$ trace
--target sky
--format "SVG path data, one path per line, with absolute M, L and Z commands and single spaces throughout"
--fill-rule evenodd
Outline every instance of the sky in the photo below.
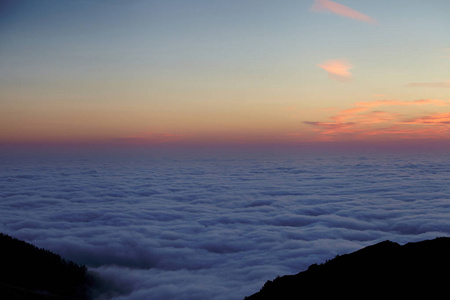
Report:
M 64 0 L 16 1 L 7 0 L 0 3 L 0 145 L 70 144 L 119 146 L 124 145 L 143 145 L 147 146 L 203 144 L 232 145 L 272 144 L 291 145 L 314 143 L 410 143 L 450 142 L 450 2 L 446 0 L 413 1 L 301 0 L 158 1 L 130 0 L 68 1 Z

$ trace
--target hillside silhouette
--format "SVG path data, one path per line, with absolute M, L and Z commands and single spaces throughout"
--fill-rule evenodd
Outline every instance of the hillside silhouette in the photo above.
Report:
M 434 299 L 439 299 L 448 297 L 450 277 L 450 238 L 443 237 L 434 239 L 402 245 L 389 241 L 384 241 L 349 254 L 341 255 L 320 265 L 313 264 L 307 270 L 294 275 L 289 275 L 278 277 L 272 281 L 267 281 L 260 291 L 244 299 L 247 300 L 276 299 L 322 299 L 342 297 L 348 299 L 407 299 L 411 298 Z
M 70 299 L 88 299 L 88 289 L 93 283 L 94 278 L 89 275 L 85 266 L 81 266 L 71 261 L 65 260 L 58 255 L 7 235 L 0 233 L 0 299 Z
M 259 292 L 245 298 L 247 300 L 276 299 L 321 299 L 343 297 L 347 299 L 406 299 L 411 298 L 438 299 L 448 294 L 448 285 L 450 278 L 450 238 L 442 237 L 430 240 L 402 245 L 389 241 L 385 241 L 348 254 L 340 255 L 322 264 L 313 264 L 307 270 L 297 274 L 278 277 L 272 281 L 267 281 Z M 88 273 L 86 267 L 64 259 L 49 251 L 0 233 L 0 299 L 24 300 L 29 299 L 44 300 L 67 299 L 89 299 L 89 293 L 98 280 Z

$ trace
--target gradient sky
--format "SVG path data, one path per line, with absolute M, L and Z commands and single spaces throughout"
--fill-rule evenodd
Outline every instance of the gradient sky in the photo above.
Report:
M 272 143 L 290 144 L 323 141 L 352 142 L 357 141 L 450 140 L 450 0 L 381 0 L 377 1 L 341 0 L 336 2 L 325 0 L 230 0 L 226 1 L 196 0 L 172 0 L 156 1 L 134 0 L 64 0 L 10 1 L 0 3 L 0 144 L 67 143 L 142 144 L 229 143 L 233 144 Z

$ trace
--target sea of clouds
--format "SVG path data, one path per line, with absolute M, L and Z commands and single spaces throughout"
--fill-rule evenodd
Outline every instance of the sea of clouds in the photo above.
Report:
M 309 155 L 225 157 L 184 158 L 154 157 L 150 155 L 101 157 L 97 156 L 14 158 L 2 158 L 0 162 L 0 231 L 57 253 L 66 258 L 87 266 L 103 279 L 104 287 L 95 292 L 99 299 L 241 299 L 258 291 L 266 281 L 281 275 L 298 273 L 309 266 L 387 239 L 403 243 L 450 235 L 450 155 L 410 155 L 392 154 L 386 155 L 313 156 Z

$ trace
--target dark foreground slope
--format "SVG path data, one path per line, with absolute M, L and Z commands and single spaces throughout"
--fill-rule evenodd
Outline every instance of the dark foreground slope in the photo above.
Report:
M 245 299 L 249 300 L 272 299 L 321 299 L 341 297 L 355 299 L 372 299 L 376 298 L 391 299 L 406 299 L 410 298 L 435 299 L 449 298 L 450 288 L 450 238 L 436 238 L 436 239 L 413 243 L 409 243 L 402 246 L 394 242 L 386 241 L 367 247 L 355 252 L 337 257 L 320 265 L 311 265 L 306 271 L 293 275 L 289 275 L 277 278 L 273 281 L 268 281 L 259 292 Z
M 70 261 L 64 260 L 58 255 L 46 250 L 38 248 L 25 242 L 0 233 L 0 299 L 88 299 L 88 289 L 94 280 L 88 275 L 86 267 L 78 265 Z

